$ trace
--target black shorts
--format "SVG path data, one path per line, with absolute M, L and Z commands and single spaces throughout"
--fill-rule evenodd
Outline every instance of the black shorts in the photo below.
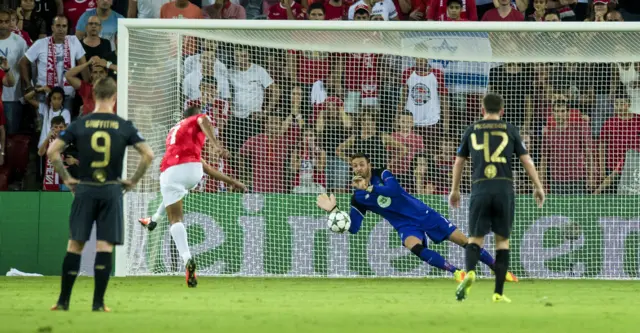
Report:
M 470 198 L 469 209 L 469 233 L 471 237 L 483 237 L 490 232 L 509 239 L 514 219 L 515 205 L 515 195 L 512 193 L 504 193 L 500 194 L 490 193 L 472 194 Z
M 85 242 L 89 240 L 93 224 L 96 223 L 97 240 L 105 241 L 117 245 L 123 244 L 124 236 L 123 211 L 122 193 L 123 189 L 122 185 L 118 184 L 99 186 L 83 185 L 81 184 L 77 186 L 71 210 L 69 222 L 71 240 Z

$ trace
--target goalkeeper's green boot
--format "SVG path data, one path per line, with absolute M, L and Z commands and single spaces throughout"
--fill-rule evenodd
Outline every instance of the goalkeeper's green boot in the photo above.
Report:
M 456 297 L 458 301 L 463 301 L 468 295 L 470 291 L 472 285 L 475 281 L 476 277 L 476 272 L 474 271 L 468 271 L 464 279 L 458 286 L 456 292 Z

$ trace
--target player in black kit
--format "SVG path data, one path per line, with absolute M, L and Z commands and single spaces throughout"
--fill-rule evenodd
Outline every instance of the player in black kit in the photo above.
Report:
M 123 191 L 132 189 L 145 173 L 153 158 L 153 153 L 132 123 L 112 113 L 116 97 L 116 85 L 113 79 L 108 78 L 98 81 L 93 88 L 96 108 L 93 113 L 74 122 L 48 148 L 48 157 L 63 181 L 75 194 L 69 219 L 70 237 L 62 267 L 61 291 L 57 302 L 51 310 L 68 310 L 72 288 L 79 271 L 82 251 L 85 243 L 89 239 L 93 223 L 96 222 L 97 240 L 94 273 L 95 284 L 92 311 L 110 312 L 109 308 L 104 305 L 104 296 L 111 272 L 113 246 L 123 242 L 124 233 L 122 199 Z M 140 153 L 141 159 L 135 173 L 129 180 L 121 181 L 124 155 L 126 148 L 131 145 Z M 78 179 L 71 177 L 65 168 L 60 155 L 65 146 L 73 143 L 78 150 L 77 159 L 79 160 Z
M 504 102 L 501 96 L 494 94 L 487 94 L 483 100 L 482 119 L 467 128 L 461 141 L 453 171 L 452 187 L 449 200 L 452 207 L 458 207 L 460 202 L 460 183 L 462 171 L 468 157 L 472 158 L 472 187 L 469 206 L 469 242 L 465 248 L 467 274 L 456 290 L 456 296 L 459 301 L 465 300 L 476 277 L 475 268 L 479 259 L 480 250 L 484 244 L 484 236 L 491 232 L 495 235 L 496 249 L 494 302 L 511 302 L 503 293 L 504 283 L 509 264 L 509 238 L 514 218 L 515 202 L 512 173 L 512 157 L 514 153 L 518 156 L 534 185 L 534 196 L 539 208 L 544 204 L 545 194 L 534 164 L 528 153 L 517 128 L 501 119 L 504 112 Z

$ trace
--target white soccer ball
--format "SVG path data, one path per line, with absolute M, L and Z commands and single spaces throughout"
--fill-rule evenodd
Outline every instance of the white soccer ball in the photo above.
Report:
M 329 214 L 328 222 L 328 226 L 331 231 L 337 233 L 342 233 L 348 230 L 350 226 L 351 222 L 349 214 L 342 211 L 337 210 Z

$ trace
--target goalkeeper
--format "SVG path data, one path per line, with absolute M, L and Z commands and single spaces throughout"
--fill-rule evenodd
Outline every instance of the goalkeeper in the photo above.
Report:
M 348 231 L 353 234 L 358 232 L 367 211 L 371 211 L 385 218 L 394 228 L 398 233 L 403 245 L 422 260 L 430 265 L 453 273 L 455 280 L 459 282 L 463 280 L 466 273 L 448 262 L 438 253 L 426 247 L 426 239 L 427 235 L 435 244 L 448 240 L 464 247 L 468 244 L 468 238 L 444 217 L 421 201 L 406 192 L 399 184 L 391 172 L 387 170 L 373 169 L 366 154 L 358 153 L 350 157 L 350 163 L 355 175 L 352 184 L 356 189 L 352 196 L 350 215 L 351 223 Z M 317 205 L 325 211 L 330 212 L 338 209 L 334 195 L 320 194 L 317 199 Z M 486 250 L 481 249 L 480 260 L 493 270 L 495 260 Z M 517 282 L 516 276 L 507 271 L 506 281 Z

